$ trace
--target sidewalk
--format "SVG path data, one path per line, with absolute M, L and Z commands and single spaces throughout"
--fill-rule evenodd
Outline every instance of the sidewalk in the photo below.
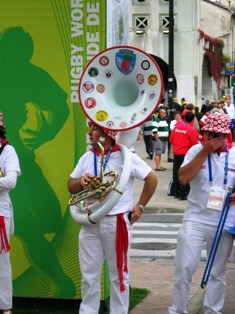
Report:
M 159 261 L 157 260 L 153 261 L 133 260 L 132 259 L 131 264 L 130 283 L 131 287 L 145 288 L 151 291 L 148 296 L 129 313 L 132 314 L 167 314 L 167 309 L 171 303 L 171 293 L 174 270 L 173 260 L 164 260 Z M 190 301 L 189 314 L 196 314 L 200 310 L 203 293 L 202 289 L 200 288 L 200 284 L 202 276 L 204 269 L 204 263 L 201 263 L 198 269 L 193 278 L 190 293 Z
M 157 259 L 153 260 L 147 259 L 131 259 L 130 280 L 131 287 L 144 288 L 150 290 L 149 295 L 129 313 L 132 314 L 167 314 L 167 309 L 171 303 L 171 293 L 174 270 L 174 260 L 163 260 Z M 157 172 L 158 178 L 158 185 L 157 189 L 149 203 L 146 209 L 146 213 L 162 213 L 166 212 L 173 213 L 183 213 L 187 205 L 187 201 L 180 201 L 172 197 L 167 195 L 168 184 L 169 184 L 172 174 L 172 163 L 167 162 L 167 155 L 165 154 L 162 158 L 162 166 L 167 168 L 167 171 Z M 190 292 L 188 311 L 189 314 L 202 314 L 202 304 L 205 291 L 201 289 L 200 285 L 205 266 L 205 262 L 200 262 L 199 266 L 193 277 Z M 233 298 L 235 282 L 235 263 L 229 263 L 227 269 L 227 287 L 228 289 L 223 314 L 231 314 L 235 312 L 235 298 Z M 136 153 L 154 169 L 155 165 L 153 160 L 146 159 L 145 147 L 142 139 L 136 142 L 135 147 Z M 134 186 L 134 198 L 135 202 L 138 202 L 138 198 L 142 189 L 143 183 L 136 180 Z

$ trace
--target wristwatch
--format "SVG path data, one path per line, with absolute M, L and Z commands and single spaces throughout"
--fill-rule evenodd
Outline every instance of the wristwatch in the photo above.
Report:
M 141 210 L 141 212 L 144 212 L 145 208 L 145 206 L 138 203 L 135 205 L 138 206 Z

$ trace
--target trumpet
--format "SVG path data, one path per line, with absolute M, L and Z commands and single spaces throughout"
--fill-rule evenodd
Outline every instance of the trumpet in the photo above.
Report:
M 90 212 L 86 206 L 84 208 L 84 201 L 86 201 L 92 198 L 96 199 L 100 202 L 104 200 L 114 188 L 116 184 L 116 181 L 118 177 L 117 171 L 113 170 L 111 170 L 108 172 L 104 174 L 104 148 L 101 142 L 104 142 L 105 138 L 100 138 L 98 142 L 97 143 L 99 147 L 101 155 L 100 175 L 101 176 L 92 178 L 91 182 L 87 185 L 86 189 L 83 190 L 71 196 L 71 197 L 68 203 L 69 206 L 76 205 L 80 210 L 85 208 L 89 214 L 89 212 Z M 105 177 L 111 177 L 111 179 L 104 181 Z

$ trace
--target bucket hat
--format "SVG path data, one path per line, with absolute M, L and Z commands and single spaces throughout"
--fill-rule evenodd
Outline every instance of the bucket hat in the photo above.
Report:
M 201 130 L 208 131 L 216 133 L 230 134 L 229 123 L 230 119 L 229 118 L 226 114 L 214 113 L 215 114 L 210 114 L 206 120 L 204 125 Z

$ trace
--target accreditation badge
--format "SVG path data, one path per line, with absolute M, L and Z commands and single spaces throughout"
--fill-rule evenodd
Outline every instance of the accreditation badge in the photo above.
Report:
M 207 204 L 207 208 L 213 209 L 221 211 L 223 207 L 225 196 L 225 190 L 221 188 L 213 186 L 211 186 L 209 192 L 209 194 Z

